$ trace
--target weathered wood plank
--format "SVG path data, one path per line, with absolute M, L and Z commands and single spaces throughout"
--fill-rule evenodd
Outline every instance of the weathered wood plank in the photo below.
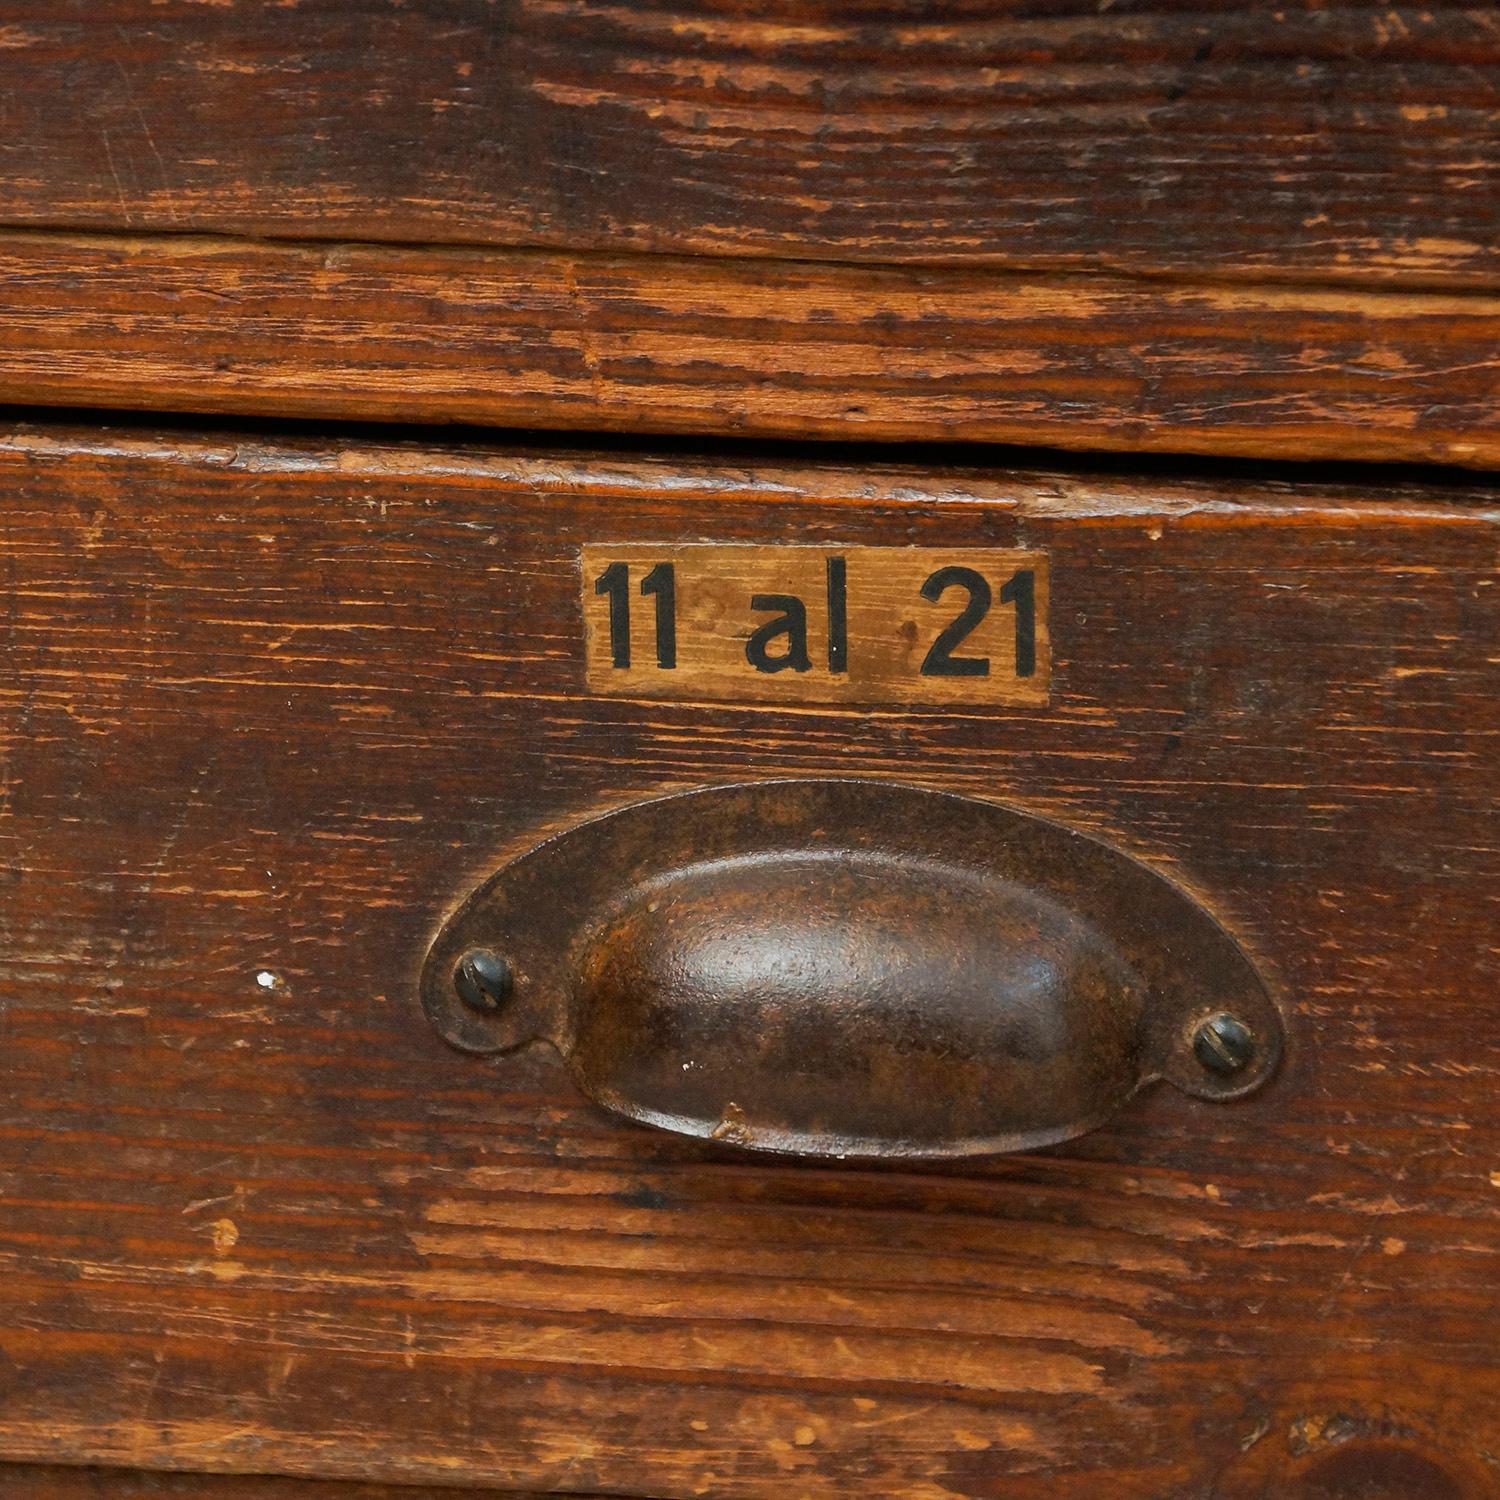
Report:
M 772 10 L 738 0 L 363 0 L 296 0 L 8 0 L 0 33 L 0 96 L 6 101 L 0 223 L 808 257 L 1431 281 L 1494 285 L 1500 270 L 1500 16 L 1487 4 L 1304 0 L 1272 7 L 1234 3 L 965 0 L 787 0 Z
M 289 1479 L 269 1476 L 210 1474 L 24 1464 L 0 1464 L 0 1493 L 15 1500 L 542 1500 L 536 1493 L 428 1485 L 402 1486 Z
M 1294 458 L 1404 460 L 1500 467 L 1500 297 L 1199 285 L 1105 277 L 1016 276 L 987 272 L 352 246 L 304 247 L 171 237 L 141 238 L 0 235 L 0 398 L 9 402 L 692 434 L 986 441 L 1078 448 Z
M 1060 1486 L 1132 1498 L 1343 1494 L 1373 1463 L 1465 1499 L 1493 1494 L 1500 1441 L 1500 1053 L 1493 1024 L 1500 824 L 1494 793 L 1500 723 L 1499 515 L 1492 492 L 753 466 L 20 430 L 0 442 L 0 881 L 0 1455 L 15 1459 L 671 1496 L 1057 1496 Z M 506 854 L 592 810 L 682 785 L 798 773 L 888 775 L 1013 802 L 1108 838 L 1176 874 L 1266 964 L 1289 1020 L 1285 1073 L 1254 1099 L 1209 1113 L 1164 1089 L 1065 1150 L 922 1170 L 772 1163 L 626 1126 L 589 1110 L 544 1055 L 482 1061 L 448 1052 L 418 1013 L 415 975 L 450 904 Z M 583 541 L 687 536 L 1040 548 L 1051 564 L 1053 697 L 1048 708 L 931 711 L 653 703 L 587 695 L 575 555 Z

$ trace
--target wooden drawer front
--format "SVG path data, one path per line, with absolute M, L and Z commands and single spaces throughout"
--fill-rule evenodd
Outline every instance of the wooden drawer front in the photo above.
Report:
M 1496 1048 L 1498 511 L 1484 493 L 1174 479 L 870 471 L 25 429 L 0 442 L 5 592 L 0 819 L 0 1456 L 28 1460 L 668 1496 L 1057 1496 L 1060 1483 L 1121 1497 L 1352 1496 L 1368 1474 L 1404 1476 L 1408 1494 L 1487 1496 L 1500 1476 L 1500 1049 Z M 1027 1156 L 907 1168 L 774 1161 L 628 1126 L 589 1107 L 545 1053 L 482 1061 L 449 1051 L 421 1016 L 415 982 L 429 942 L 453 904 L 505 857 L 591 813 L 679 787 L 802 774 L 893 778 L 1007 803 L 1108 839 L 1197 894 L 1263 966 L 1288 1022 L 1282 1074 L 1250 1100 L 1210 1111 L 1160 1088 L 1076 1143 Z M 706 541 L 1018 549 L 1049 561 L 1049 701 L 937 707 L 654 700 L 587 690 L 578 556 L 584 544 Z
M 362 0 L 274 5 L 238 0 L 9 0 L 0 75 L 17 169 L 0 181 L 0 217 L 9 224 L 425 242 L 445 241 L 882 261 L 1125 267 L 1224 277 L 1263 274 L 1385 281 L 1401 276 L 1493 287 L 1500 265 L 1493 210 L 1500 151 L 1500 31 L 1484 3 L 1117 7 L 1067 0 L 1028 10 L 996 0 L 910 0 L 876 7 L 856 0 L 786 0 L 772 13 L 742 0 L 629 0 L 585 8 L 558 0 Z
M 9 170 L 0 180 L 0 401 L 17 405 L 698 435 L 1014 443 L 1091 450 L 1500 467 L 1500 26 L 1493 3 L 1307 0 L 1284 5 L 985 0 L 609 0 L 8 0 L 0 17 L 0 86 Z

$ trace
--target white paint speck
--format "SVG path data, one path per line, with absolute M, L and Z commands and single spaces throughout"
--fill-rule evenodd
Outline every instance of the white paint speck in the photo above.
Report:
M 279 984 L 278 976 L 268 970 L 261 970 L 255 976 L 255 983 L 262 989 L 269 990 L 277 988 Z

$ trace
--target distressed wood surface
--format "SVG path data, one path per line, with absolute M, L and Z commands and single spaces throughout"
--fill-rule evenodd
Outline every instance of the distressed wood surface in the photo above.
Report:
M 1492 491 L 759 466 L 19 428 L 0 441 L 0 754 L 0 1458 L 669 1497 L 911 1497 L 1352 1500 L 1383 1474 L 1438 1500 L 1494 1496 L 1500 1472 L 1500 1052 L 1495 1035 L 1500 514 Z M 1264 964 L 1289 1022 L 1284 1074 L 1244 1104 L 1206 1108 L 1162 1088 L 1066 1149 L 920 1170 L 770 1162 L 624 1125 L 587 1108 L 545 1054 L 483 1061 L 449 1052 L 420 1016 L 415 982 L 428 940 L 450 907 L 505 856 L 593 811 L 679 786 L 808 772 L 893 777 L 1003 800 L 1113 840 L 1194 890 Z M 575 554 L 590 539 L 684 537 L 1042 548 L 1052 567 L 1053 702 L 1044 710 L 782 708 L 593 698 L 585 690 Z
M 10 1500 L 543 1500 L 540 1495 L 509 1490 L 428 1485 L 396 1486 L 249 1475 L 218 1475 L 88 1467 L 0 1463 L 0 1492 Z
M 1099 5 L 1098 0 L 788 0 L 771 8 L 738 0 L 292 0 L 7 0 L 0 30 L 0 96 L 6 101 L 0 223 L 769 255 L 798 258 L 948 261 L 1495 284 L 1500 268 L 1500 16 L 1490 4 L 1299 0 L 1273 7 L 1216 0 Z
M 0 399 L 15 403 L 717 435 L 952 440 L 1284 458 L 1395 460 L 1500 468 L 1500 297 L 1185 284 L 1111 277 L 1006 275 L 992 272 L 350 246 L 307 247 L 168 237 L 141 238 L 0 235 Z

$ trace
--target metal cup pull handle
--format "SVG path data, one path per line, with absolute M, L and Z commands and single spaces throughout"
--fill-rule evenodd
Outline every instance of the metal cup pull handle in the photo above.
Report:
M 1274 1073 L 1284 1037 L 1280 1014 L 1244 951 L 1194 899 L 1137 860 L 1062 825 L 988 802 L 891 783 L 821 780 L 728 785 L 636 804 L 563 832 L 506 865 L 464 902 L 433 943 L 422 977 L 422 1003 L 439 1034 L 468 1053 L 499 1053 L 542 1039 L 557 1049 L 580 1089 L 599 1104 L 635 1121 L 750 1148 L 820 1157 L 937 1158 L 1025 1150 L 1070 1139 L 1103 1123 L 1146 1085 L 1162 1079 L 1205 1103 L 1236 1099 Z

